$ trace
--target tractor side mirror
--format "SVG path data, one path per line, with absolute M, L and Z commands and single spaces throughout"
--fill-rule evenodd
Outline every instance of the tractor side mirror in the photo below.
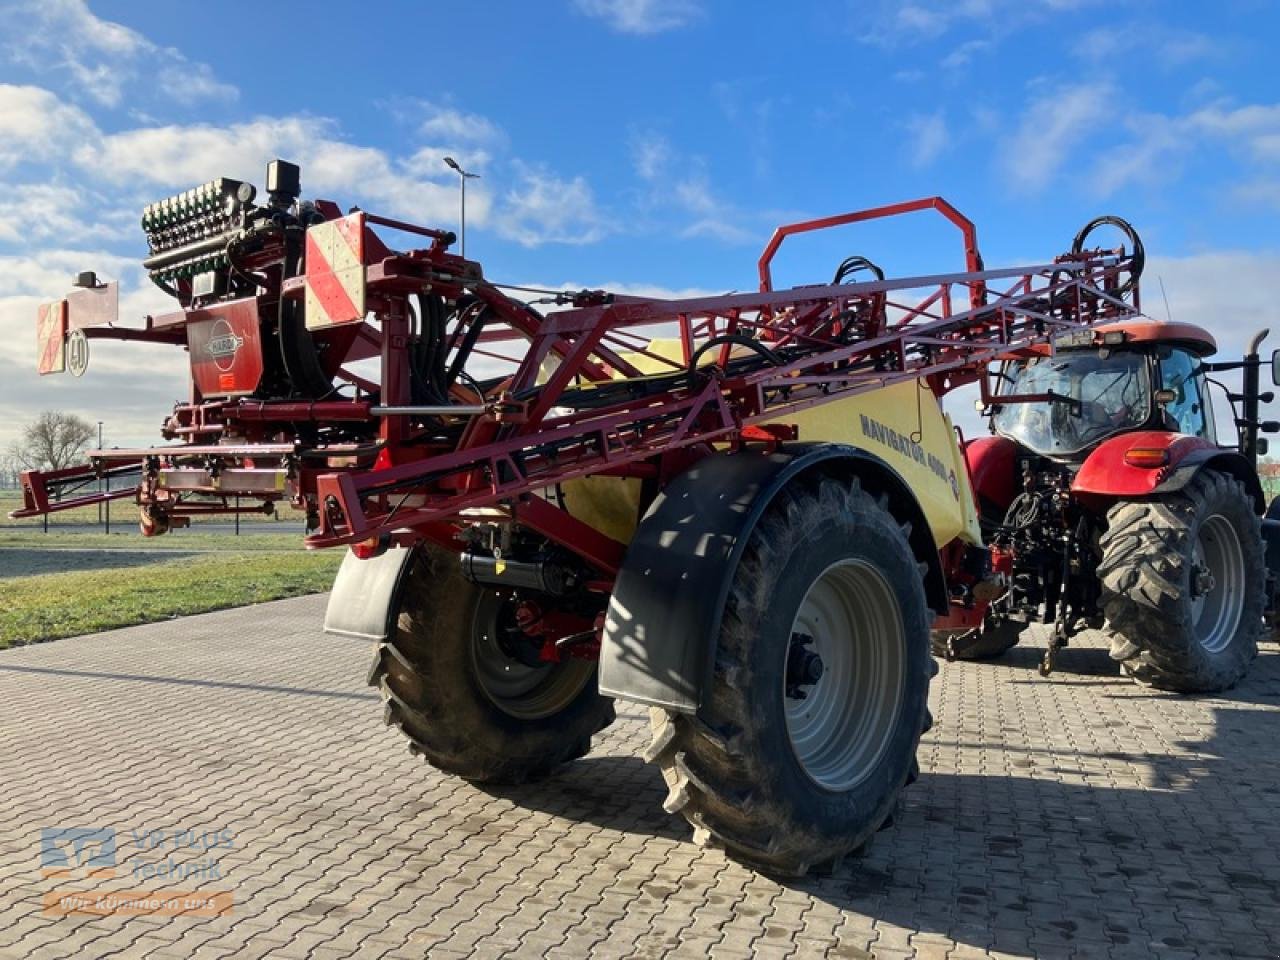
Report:
M 1280 386 L 1280 350 L 1275 350 L 1272 355 L 1271 362 L 1271 369 L 1272 381 L 1275 386 Z

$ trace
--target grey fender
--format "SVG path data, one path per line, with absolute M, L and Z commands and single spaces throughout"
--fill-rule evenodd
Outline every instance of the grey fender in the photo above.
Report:
M 1156 494 L 1180 491 L 1203 469 L 1214 469 L 1233 477 L 1241 482 L 1254 501 L 1256 512 L 1262 514 L 1266 506 L 1262 489 L 1255 469 L 1244 455 L 1233 449 L 1199 449 L 1187 454 L 1170 472 L 1169 476 L 1151 491 Z
M 325 632 L 355 639 L 385 641 L 390 634 L 400 603 L 400 595 L 406 574 L 417 548 L 391 547 L 380 555 L 369 559 L 360 559 L 348 550 L 337 574 L 327 606 L 324 627 Z
M 741 554 L 755 525 L 777 493 L 796 478 L 813 471 L 858 478 L 872 495 L 886 494 L 895 519 L 912 524 L 909 539 L 918 559 L 926 565 L 925 584 L 929 605 L 938 613 L 948 609 L 947 590 L 939 557 L 925 516 L 909 487 L 887 463 L 862 449 L 840 444 L 792 444 L 772 454 L 756 451 L 711 454 L 669 483 L 649 507 L 629 547 L 608 607 L 599 666 L 599 683 L 602 694 L 692 714 L 700 706 L 704 680 L 709 675 L 723 611 Z

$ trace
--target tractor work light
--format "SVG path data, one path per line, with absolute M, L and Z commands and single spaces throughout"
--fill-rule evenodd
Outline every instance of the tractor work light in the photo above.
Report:
M 1105 345 L 1111 346 L 1122 345 L 1126 340 L 1126 335 L 1124 331 L 1110 331 L 1103 334 L 1102 340 Z
M 1128 466 L 1146 469 L 1156 469 L 1167 465 L 1169 461 L 1169 451 L 1164 448 L 1154 448 L 1134 447 L 1125 452 L 1123 459 Z

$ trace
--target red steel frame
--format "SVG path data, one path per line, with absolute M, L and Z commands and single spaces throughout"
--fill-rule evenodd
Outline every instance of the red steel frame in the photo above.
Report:
M 1116 295 L 1133 262 L 1123 250 L 1087 252 L 1032 266 L 984 270 L 973 224 L 939 197 L 779 227 L 759 260 L 760 292 L 677 300 L 632 297 L 593 291 L 559 295 L 570 307 L 541 317 L 485 279 L 479 264 L 448 253 L 446 234 L 365 214 L 365 272 L 371 317 L 316 335 L 343 358 L 335 375 L 353 385 L 353 397 L 318 401 L 205 399 L 194 390 L 190 402 L 178 405 L 165 433 L 182 444 L 134 450 L 92 452 L 93 465 L 72 472 L 24 474 L 25 517 L 97 501 L 97 494 L 53 502 L 49 486 L 85 480 L 104 468 L 142 470 L 137 501 L 174 515 L 232 510 L 231 495 L 269 503 L 286 497 L 309 512 L 308 547 L 429 540 L 457 546 L 457 532 L 487 508 L 568 548 L 599 570 L 604 585 L 617 571 L 625 548 L 537 494 L 588 474 L 641 477 L 662 481 L 716 446 L 789 439 L 793 433 L 776 422 L 797 411 L 903 382 L 923 380 L 938 395 L 981 378 L 992 360 L 1048 344 L 1057 332 L 1137 315 L 1137 285 L 1127 301 Z M 966 268 L 960 273 L 773 290 L 771 260 L 787 236 L 928 209 L 939 212 L 961 230 Z M 458 412 L 433 413 L 430 425 L 449 428 L 450 438 L 440 442 L 421 413 L 393 412 L 410 406 L 410 297 L 429 291 L 452 301 L 467 294 L 487 306 L 493 317 L 476 341 L 476 356 L 507 359 L 511 375 L 483 391 L 453 389 Z M 431 238 L 430 248 L 396 253 L 372 231 L 374 225 Z M 264 273 L 263 311 L 279 297 L 302 297 L 306 276 L 283 280 Z M 301 440 L 303 424 L 348 427 L 351 435 L 318 443 Z M 680 339 L 681 356 L 675 360 L 646 349 L 655 330 Z M 182 325 L 185 312 L 147 322 L 167 340 Z M 348 366 L 375 357 L 381 365 L 377 386 Z M 111 326 L 92 330 L 99 337 L 139 338 L 137 331 Z M 469 320 L 460 310 L 447 342 L 459 344 Z M 741 359 L 759 353 L 769 361 L 745 366 Z M 329 220 L 339 215 L 336 205 L 321 204 Z M 641 375 L 641 360 L 662 373 Z

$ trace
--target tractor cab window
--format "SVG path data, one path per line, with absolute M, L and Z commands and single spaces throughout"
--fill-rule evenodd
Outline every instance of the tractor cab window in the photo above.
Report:
M 1037 396 L 1045 399 L 1030 402 L 995 403 L 992 422 L 994 430 L 1037 453 L 1049 456 L 1072 456 L 1110 436 L 1143 426 L 1150 417 L 1152 395 L 1148 359 L 1144 354 L 1122 351 L 1081 350 L 1060 352 L 1056 355 L 1012 363 L 1002 372 L 999 394 L 1006 396 Z
M 1215 439 L 1212 418 L 1207 407 L 1208 399 L 1201 377 L 1196 375 L 1198 361 L 1186 351 L 1179 349 L 1171 349 L 1160 357 L 1161 389 L 1173 395 L 1173 399 L 1163 405 L 1169 427 L 1181 433 Z

